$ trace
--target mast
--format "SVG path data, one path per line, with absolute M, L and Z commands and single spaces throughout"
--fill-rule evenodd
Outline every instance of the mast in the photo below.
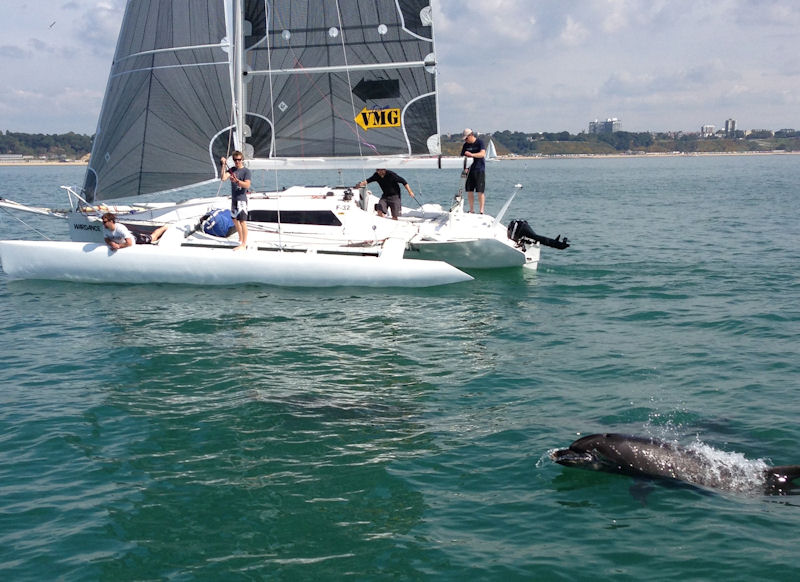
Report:
M 245 139 L 247 135 L 245 117 L 247 109 L 246 94 L 244 87 L 245 61 L 244 16 L 243 0 L 234 0 L 234 13 L 233 64 L 234 74 L 233 87 L 235 114 L 235 136 L 234 141 L 236 148 L 245 153 Z

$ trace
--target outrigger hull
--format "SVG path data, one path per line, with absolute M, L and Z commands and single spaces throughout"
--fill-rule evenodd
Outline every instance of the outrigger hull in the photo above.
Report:
M 294 287 L 325 287 L 348 286 L 379 287 L 425 287 L 456 283 L 471 280 L 471 276 L 444 262 L 413 260 L 393 257 L 369 256 L 348 256 L 254 250 L 234 251 L 228 248 L 202 248 L 143 245 L 112 251 L 105 244 L 52 241 L 0 241 L 0 258 L 4 272 L 12 279 L 37 279 L 95 283 L 221 285 L 259 284 Z
M 426 260 L 440 260 L 459 268 L 476 269 L 487 269 L 524 267 L 535 270 L 538 266 L 539 256 L 539 247 L 535 246 L 523 251 L 501 241 L 490 238 L 483 238 L 474 240 L 442 241 L 422 241 L 410 243 L 405 253 L 405 257 Z

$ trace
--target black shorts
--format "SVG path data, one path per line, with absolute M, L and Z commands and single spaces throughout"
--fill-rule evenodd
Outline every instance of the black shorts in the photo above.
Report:
M 233 219 L 242 222 L 246 222 L 249 218 L 248 208 L 247 203 L 247 199 L 242 200 L 232 200 L 232 204 L 231 213 Z
M 476 191 L 480 193 L 485 192 L 485 172 L 469 172 L 465 185 L 465 191 L 470 192 Z
M 152 244 L 152 236 L 149 234 L 134 231 L 132 233 L 134 237 L 136 245 Z
M 398 218 L 401 214 L 401 197 L 397 196 L 391 196 L 389 197 L 381 197 L 379 201 L 376 205 L 376 210 L 380 210 L 383 214 L 387 214 L 390 207 L 391 209 L 393 218 Z

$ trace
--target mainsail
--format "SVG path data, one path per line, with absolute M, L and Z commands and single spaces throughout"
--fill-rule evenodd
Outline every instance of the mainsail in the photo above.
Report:
M 84 187 L 86 200 L 122 198 L 180 188 L 216 178 L 218 156 L 237 148 L 256 161 L 407 156 L 434 156 L 440 154 L 432 22 L 429 0 L 152 0 L 148 2 L 128 1 Z
M 153 0 L 146 2 L 130 0 L 127 5 L 94 142 L 84 187 L 84 196 L 87 201 L 126 197 L 178 188 L 214 178 L 215 168 L 209 148 L 213 139 L 230 126 L 232 105 L 230 63 L 224 5 L 220 0 Z

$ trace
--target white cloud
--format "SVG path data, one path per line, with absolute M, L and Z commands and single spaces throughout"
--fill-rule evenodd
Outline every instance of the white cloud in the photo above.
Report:
M 760 127 L 792 127 L 800 124 L 796 119 L 800 94 L 800 66 L 796 57 L 796 31 L 800 26 L 800 3 L 781 0 L 575 0 L 567 2 L 552 0 L 434 0 L 442 130 L 450 133 L 470 124 L 487 130 L 516 129 L 527 131 L 581 131 L 594 117 L 620 117 L 626 130 L 669 129 L 695 129 L 698 123 L 719 123 L 732 116 Z M 124 8 L 125 0 L 21 0 L 14 17 L 0 21 L 0 66 L 6 74 L 0 90 L 0 129 L 49 132 L 58 129 L 93 132 Z
M 2 45 L 0 48 L 0 59 L 10 59 L 8 60 L 23 59 L 29 57 L 31 53 L 27 50 L 15 45 Z
M 80 13 L 76 15 L 77 23 L 77 37 L 94 51 L 103 54 L 113 54 L 124 10 L 124 2 L 100 1 L 88 7 L 82 7 Z
M 468 96 L 473 92 L 462 83 L 456 82 L 448 82 L 446 83 L 440 84 L 439 90 L 440 94 L 459 98 Z
M 581 23 L 574 20 L 572 16 L 568 15 L 566 19 L 566 22 L 560 36 L 560 39 L 562 43 L 568 46 L 576 46 L 581 44 L 589 37 L 589 33 L 586 27 Z
M 623 0 L 609 0 L 607 9 L 602 19 L 602 29 L 605 33 L 612 34 L 624 30 L 629 24 L 630 11 L 627 3 Z

